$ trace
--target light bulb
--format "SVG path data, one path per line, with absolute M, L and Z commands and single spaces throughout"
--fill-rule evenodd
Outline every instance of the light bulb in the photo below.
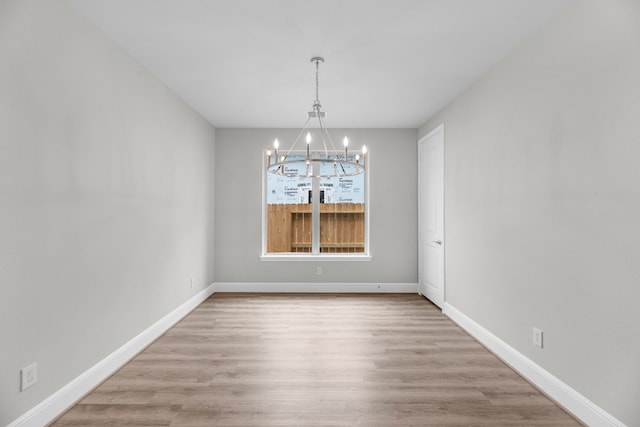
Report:
M 361 149 L 363 155 L 367 153 L 367 149 L 366 145 L 363 145 L 362 147 L 362 151 Z
M 308 132 L 306 136 L 306 143 L 309 144 L 311 143 L 311 134 Z
M 279 142 L 277 138 L 276 140 L 275 138 L 274 143 L 273 145 L 276 150 L 279 148 Z
M 267 149 L 266 152 L 267 156 L 268 156 L 270 157 L 272 153 L 273 152 L 269 149 Z
M 347 147 L 349 143 L 349 141 L 347 137 L 345 137 L 343 141 L 344 146 Z

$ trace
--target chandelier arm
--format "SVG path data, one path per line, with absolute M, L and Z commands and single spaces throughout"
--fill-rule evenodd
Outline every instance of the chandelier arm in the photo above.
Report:
M 331 147 L 331 151 L 337 153 L 339 153 L 339 151 L 336 147 L 332 139 L 325 122 L 320 118 L 321 128 L 324 128 L 325 131 L 329 142 Z
M 311 118 L 309 117 L 303 126 L 300 132 L 286 153 L 287 157 L 288 156 L 297 144 L 306 130 L 307 130 Z
M 329 157 L 329 153 L 326 142 L 325 135 L 325 133 L 329 139 L 330 137 L 328 134 L 328 130 L 324 124 L 321 117 L 318 114 L 318 121 L 321 134 L 322 143 L 325 153 L 326 156 Z

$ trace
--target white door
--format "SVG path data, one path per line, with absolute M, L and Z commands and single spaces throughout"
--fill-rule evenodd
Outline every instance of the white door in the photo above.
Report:
M 444 275 L 444 188 L 443 184 L 444 176 L 443 172 L 444 164 L 444 125 L 442 124 L 418 141 L 419 169 L 419 288 L 421 293 L 435 304 L 442 308 L 445 300 Z

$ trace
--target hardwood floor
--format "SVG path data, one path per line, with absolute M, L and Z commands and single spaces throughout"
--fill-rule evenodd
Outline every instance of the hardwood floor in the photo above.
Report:
M 56 421 L 53 425 L 220 426 L 294 426 L 317 425 L 342 426 L 472 425 L 501 426 L 572 426 L 580 424 L 465 333 L 425 299 L 415 294 L 376 295 L 270 294 L 215 294 Z

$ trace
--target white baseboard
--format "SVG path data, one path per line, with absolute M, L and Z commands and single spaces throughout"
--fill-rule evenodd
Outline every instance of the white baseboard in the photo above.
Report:
M 560 380 L 487 330 L 470 318 L 446 302 L 442 312 L 450 318 L 510 366 L 580 420 L 591 427 L 625 427 L 625 424 L 620 421 Z
M 214 293 L 214 285 L 212 284 L 194 296 L 109 355 L 92 367 L 57 391 L 39 404 L 9 424 L 8 427 L 40 427 L 52 421 L 94 388 L 120 368 L 201 303 Z
M 278 283 L 256 282 L 219 282 L 215 284 L 215 292 L 272 293 L 418 293 L 418 283 Z

